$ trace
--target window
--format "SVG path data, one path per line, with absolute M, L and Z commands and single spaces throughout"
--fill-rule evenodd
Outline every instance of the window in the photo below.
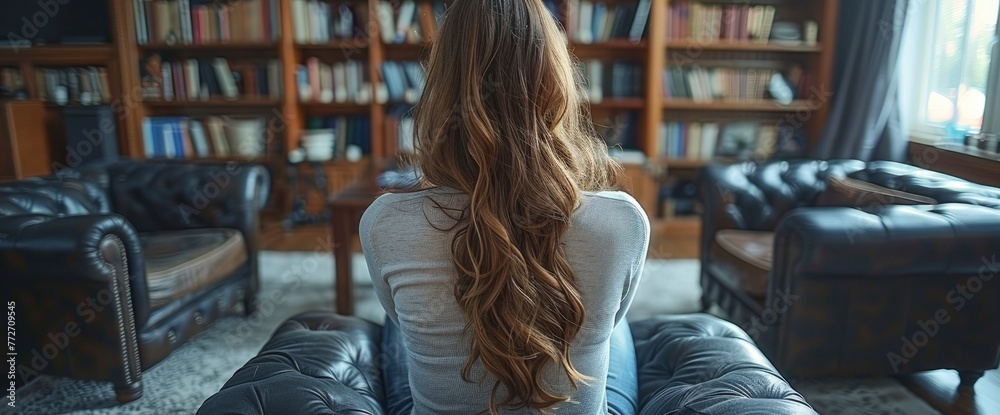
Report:
M 904 48 L 901 60 L 901 90 L 903 106 L 910 106 L 906 110 L 913 135 L 927 138 L 960 137 L 966 132 L 977 132 L 983 128 L 984 113 L 989 110 L 997 111 L 987 104 L 989 75 L 1000 62 L 991 62 L 996 38 L 1000 0 L 921 0 L 912 2 L 907 29 L 904 35 Z M 917 88 L 907 88 L 912 84 Z

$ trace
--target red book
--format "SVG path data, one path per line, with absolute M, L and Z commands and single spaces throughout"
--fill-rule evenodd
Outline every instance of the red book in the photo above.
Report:
M 270 9 L 270 0 L 260 0 L 259 3 L 260 9 L 261 11 L 259 15 L 260 17 L 261 32 L 260 33 L 261 37 L 257 40 L 264 41 L 269 41 L 271 38 Z
M 321 91 L 319 61 L 317 57 L 312 57 L 307 60 L 308 79 L 311 91 L 311 96 L 313 101 L 318 101 L 320 96 Z
M 202 44 L 201 35 L 201 30 L 200 21 L 201 15 L 199 11 L 200 6 L 193 6 L 191 11 L 193 43 L 196 44 Z

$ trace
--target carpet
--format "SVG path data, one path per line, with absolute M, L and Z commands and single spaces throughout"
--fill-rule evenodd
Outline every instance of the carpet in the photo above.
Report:
M 7 406 L 5 400 L 0 400 L 0 414 L 109 414 L 147 415 L 192 414 L 210 396 L 220 389 L 236 370 L 257 353 L 277 326 L 286 319 L 301 312 L 312 310 L 332 310 L 334 298 L 331 255 L 318 252 L 262 252 L 260 256 L 261 298 L 283 298 L 280 304 L 262 303 L 260 318 L 245 319 L 236 315 L 222 319 L 143 374 L 144 396 L 136 402 L 117 406 L 110 383 L 81 381 L 62 378 L 42 378 L 19 391 L 16 410 Z M 802 383 L 795 386 L 821 414 L 899 414 L 916 415 L 937 413 L 895 380 L 883 378 L 866 380 L 838 379 Z M 674 314 L 695 312 L 700 308 L 699 265 L 697 260 L 651 260 L 647 261 L 641 283 L 627 318 L 633 321 L 664 313 Z M 356 255 L 353 266 L 356 285 L 356 315 L 380 324 L 386 316 L 374 294 L 362 256 Z

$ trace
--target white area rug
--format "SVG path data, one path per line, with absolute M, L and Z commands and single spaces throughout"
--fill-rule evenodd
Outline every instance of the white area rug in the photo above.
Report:
M 206 399 L 220 389 L 236 370 L 257 353 L 277 326 L 286 319 L 304 311 L 334 309 L 333 258 L 329 254 L 308 252 L 292 253 L 262 252 L 260 256 L 261 298 L 283 298 L 280 304 L 262 305 L 263 320 L 249 320 L 236 316 L 222 319 L 143 374 L 144 396 L 135 402 L 120 406 L 116 404 L 110 383 L 79 381 L 61 378 L 44 378 L 19 392 L 16 412 L 0 399 L 0 414 L 121 414 L 144 415 L 193 414 Z M 805 383 L 797 387 L 822 414 L 901 414 L 916 415 L 936 413 L 899 383 L 890 379 L 834 380 Z M 633 321 L 659 314 L 691 313 L 698 310 L 700 302 L 699 265 L 696 260 L 648 260 L 628 319 Z M 356 255 L 353 263 L 357 315 L 378 323 L 384 322 L 385 314 L 375 297 L 362 256 Z

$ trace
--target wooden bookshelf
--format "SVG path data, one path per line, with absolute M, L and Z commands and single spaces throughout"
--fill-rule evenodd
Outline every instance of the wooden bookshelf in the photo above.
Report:
M 106 45 L 28 47 L 15 53 L 0 49 L 0 65 L 21 68 L 31 98 L 37 97 L 34 68 L 52 66 L 107 66 L 120 118 L 120 146 L 123 154 L 143 158 L 142 122 L 146 116 L 173 115 L 219 115 L 259 113 L 283 118 L 278 150 L 289 151 L 299 147 L 299 137 L 310 117 L 367 116 L 371 121 L 370 149 L 366 159 L 392 157 L 397 144 L 388 142 L 384 126 L 388 112 L 401 103 L 372 101 L 364 104 L 300 102 L 296 80 L 297 67 L 313 56 L 328 61 L 357 60 L 367 65 L 367 77 L 374 85 L 382 82 L 381 66 L 384 61 L 416 61 L 427 57 L 427 40 L 436 35 L 434 26 L 427 27 L 424 43 L 383 44 L 379 31 L 378 0 L 348 0 L 354 5 L 362 32 L 349 39 L 333 39 L 317 44 L 307 42 L 297 43 L 292 0 L 278 0 L 280 31 L 275 41 L 221 42 L 202 44 L 163 43 L 140 44 L 137 35 L 133 0 L 110 1 L 113 42 Z M 820 91 L 833 91 L 834 41 L 839 11 L 839 0 L 759 0 L 750 4 L 775 5 L 778 19 L 796 22 L 815 20 L 820 28 L 817 45 L 788 46 L 783 44 L 725 40 L 710 41 L 669 38 L 669 9 L 680 0 L 652 0 L 648 21 L 641 42 L 618 39 L 586 43 L 569 40 L 567 46 L 579 61 L 600 60 L 609 68 L 612 61 L 625 61 L 642 65 L 641 96 L 632 98 L 613 98 L 606 94 L 601 102 L 590 105 L 595 117 L 622 111 L 637 112 L 635 147 L 647 155 L 650 166 L 666 166 L 670 169 L 696 170 L 706 161 L 662 158 L 658 134 L 662 121 L 677 117 L 710 119 L 759 116 L 780 117 L 796 114 L 809 114 L 802 124 L 810 139 L 807 147 L 814 147 L 827 115 L 828 97 L 798 99 L 786 106 L 769 100 L 695 102 L 690 99 L 666 99 L 663 93 L 663 69 L 678 64 L 711 66 L 778 67 L 795 62 L 808 69 Z M 163 101 L 142 99 L 138 64 L 144 57 L 154 53 L 175 57 L 224 57 L 232 59 L 278 59 L 283 74 L 281 98 L 247 97 L 231 100 L 215 98 L 205 101 Z M 332 160 L 328 167 L 332 191 L 356 173 L 358 164 Z M 420 24 L 435 22 L 430 0 L 415 0 Z M 628 173 L 634 181 L 645 183 L 653 177 L 649 169 L 629 167 Z M 641 197 L 643 206 L 655 205 L 656 187 L 644 183 Z M 260 158 L 280 167 L 286 155 L 274 153 Z M 558 1 L 565 17 L 571 0 Z M 274 181 L 279 190 L 284 181 L 277 177 Z M 605 0 L 610 8 L 621 0 Z M 282 176 L 283 167 L 271 171 Z M 288 195 L 276 190 L 277 198 Z
M 665 46 L 669 49 L 700 50 L 711 51 L 735 51 L 758 52 L 802 53 L 818 53 L 822 52 L 822 45 L 817 45 L 810 46 L 806 45 L 785 45 L 772 43 L 764 44 L 759 44 L 748 42 L 726 41 L 720 41 L 710 42 L 695 40 L 668 40 Z
M 820 105 L 806 100 L 796 100 L 788 105 L 784 105 L 770 100 L 764 101 L 724 101 L 698 102 L 688 99 L 665 99 L 662 104 L 664 109 L 669 110 L 702 111 L 735 111 L 758 112 L 784 112 L 811 111 Z

